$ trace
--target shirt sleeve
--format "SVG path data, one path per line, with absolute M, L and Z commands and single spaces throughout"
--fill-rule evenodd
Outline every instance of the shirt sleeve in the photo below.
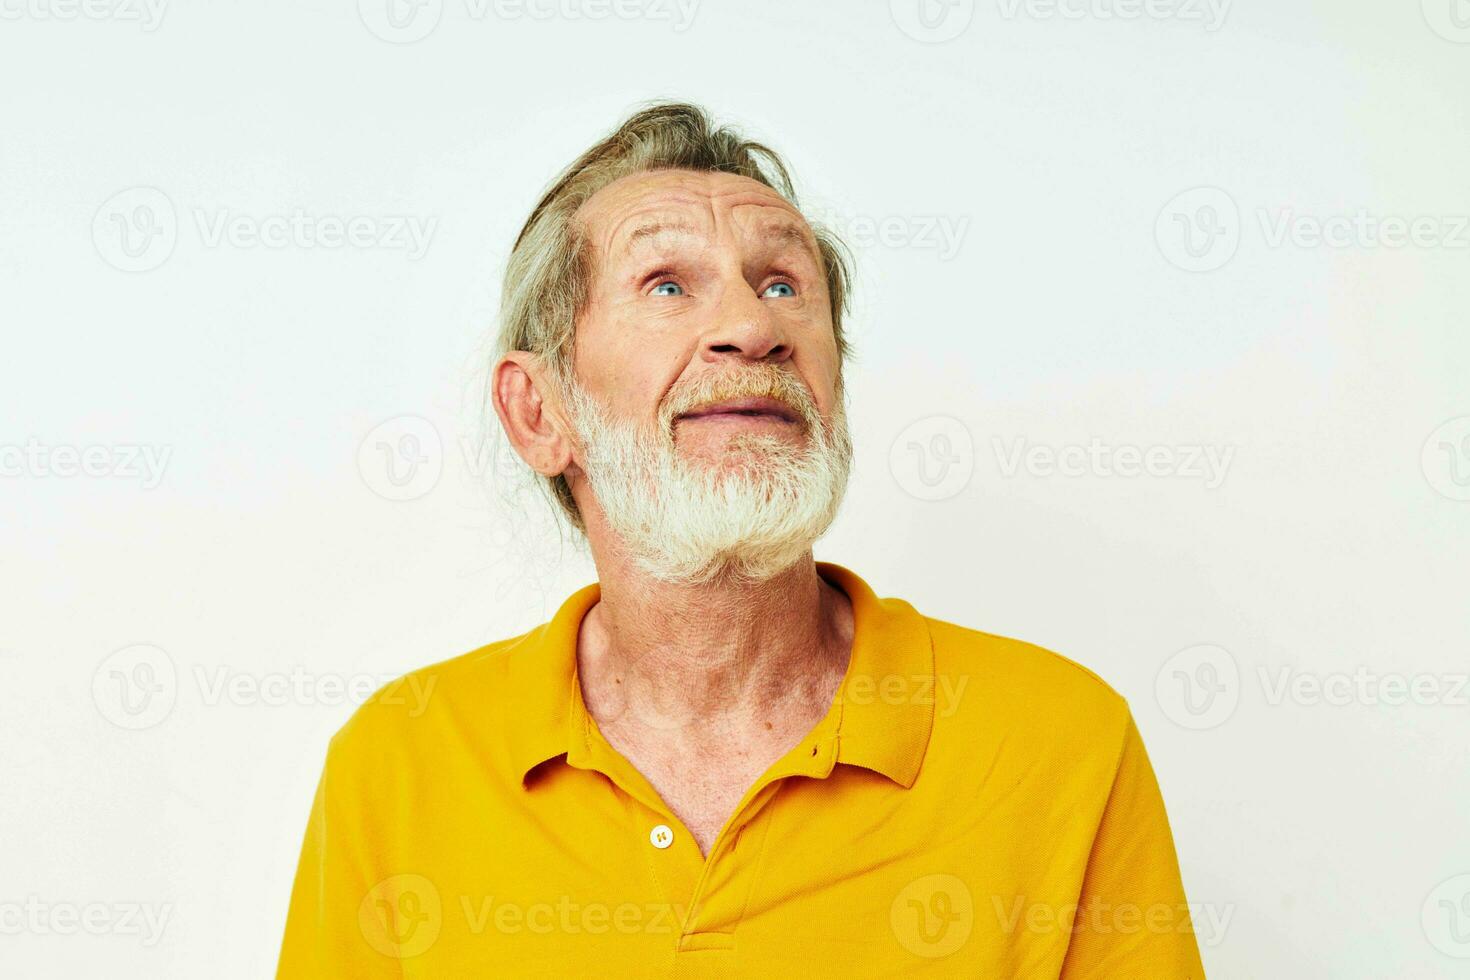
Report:
M 276 980 L 327 980 L 331 978 L 402 978 L 400 966 L 373 919 L 376 888 L 369 875 L 364 834 L 354 821 L 362 812 L 350 795 L 333 753 L 330 749 L 314 797 L 290 900 Z
M 1202 980 L 1204 973 L 1162 796 L 1141 738 L 1130 714 L 1114 780 L 1092 845 L 1061 980 Z

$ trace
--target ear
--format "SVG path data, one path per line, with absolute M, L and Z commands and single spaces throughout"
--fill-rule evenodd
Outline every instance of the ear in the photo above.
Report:
M 491 379 L 491 397 L 497 417 L 518 455 L 537 473 L 550 478 L 563 473 L 572 463 L 572 442 L 569 436 L 570 431 L 555 395 L 555 387 L 533 353 L 513 350 L 503 355 L 493 367 Z

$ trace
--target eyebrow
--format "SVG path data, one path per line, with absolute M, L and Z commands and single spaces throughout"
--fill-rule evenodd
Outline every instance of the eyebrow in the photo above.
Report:
M 800 226 L 784 222 L 779 224 L 768 226 L 762 229 L 761 238 L 766 241 L 787 244 L 794 244 L 805 250 L 812 250 L 812 241 Z
M 632 252 L 640 242 L 668 234 L 691 236 L 698 234 L 695 228 L 687 223 L 656 220 L 641 224 L 629 234 L 619 251 L 625 254 Z M 764 226 L 759 233 L 760 240 L 770 243 L 795 245 L 808 253 L 816 254 L 812 241 L 799 225 L 787 222 Z
M 690 235 L 696 234 L 694 228 L 690 225 L 682 222 L 650 221 L 635 228 L 628 236 L 621 249 L 623 253 L 631 252 L 641 241 L 667 234 Z

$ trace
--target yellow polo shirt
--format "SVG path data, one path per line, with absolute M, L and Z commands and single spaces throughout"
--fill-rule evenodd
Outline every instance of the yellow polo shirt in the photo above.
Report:
M 596 583 L 571 595 L 548 624 L 409 675 L 362 706 L 330 742 L 295 880 L 278 972 L 279 978 L 949 977 L 1174 980 L 1203 977 L 1164 805 L 1126 702 L 1090 671 L 1038 647 L 925 617 L 903 600 L 881 599 L 853 571 L 819 561 L 819 574 L 851 598 L 856 628 L 847 676 L 827 716 L 749 789 L 706 857 L 644 777 L 603 738 L 583 703 L 574 667 L 579 622 L 600 596 Z

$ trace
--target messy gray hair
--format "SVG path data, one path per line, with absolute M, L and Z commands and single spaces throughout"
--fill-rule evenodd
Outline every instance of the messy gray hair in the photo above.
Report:
M 716 127 L 707 111 L 693 104 L 660 101 L 637 111 L 565 169 L 542 196 L 523 226 L 510 254 L 503 283 L 496 357 L 513 350 L 535 353 L 564 393 L 570 389 L 573 377 L 574 324 L 585 303 L 593 272 L 584 230 L 574 218 L 581 205 L 602 188 L 623 177 L 649 171 L 671 169 L 727 173 L 748 177 L 773 189 L 795 207 L 797 200 L 789 170 L 776 152 L 727 126 Z M 812 226 L 825 276 L 840 367 L 851 353 L 843 331 L 843 317 L 848 307 L 851 277 L 850 260 L 844 244 L 825 228 Z M 566 479 L 559 474 L 548 481 L 551 497 L 576 529 L 586 530 Z

